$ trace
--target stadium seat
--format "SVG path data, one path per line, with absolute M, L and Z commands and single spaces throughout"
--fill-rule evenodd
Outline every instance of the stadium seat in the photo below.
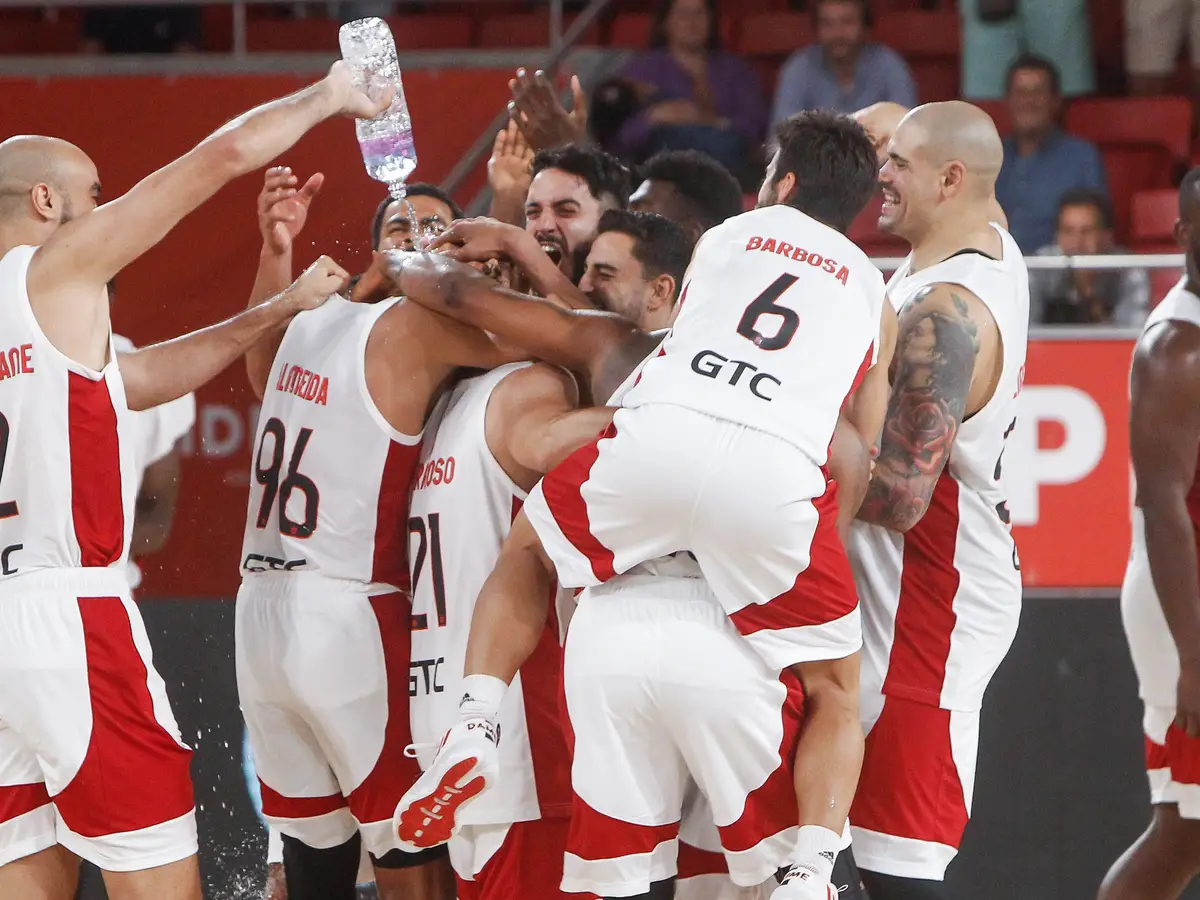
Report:
M 648 49 L 654 14 L 646 12 L 620 12 L 610 25 L 609 42 L 612 46 L 640 49 Z M 735 28 L 735 18 L 731 15 L 721 15 L 719 28 L 722 42 L 725 46 L 732 46 Z
M 1103 155 L 1118 234 L 1123 237 L 1129 234 L 1132 196 L 1138 191 L 1169 187 L 1174 183 L 1177 170 L 1187 164 L 1192 120 L 1192 107 L 1188 100 L 1180 97 L 1146 97 L 1142 98 L 1101 98 L 1076 100 L 1067 107 L 1065 121 L 1066 131 L 1097 143 Z
M 76 52 L 80 45 L 80 19 L 77 10 L 55 10 L 53 16 L 40 10 L 9 9 L 0 11 L 0 54 L 28 55 L 37 54 L 63 54 Z
M 550 24 L 548 12 L 544 9 L 520 14 L 486 15 L 478 19 L 475 45 L 480 48 L 525 47 L 547 47 L 550 43 Z M 586 45 L 601 44 L 601 24 L 596 20 L 586 31 L 580 43 Z M 563 32 L 569 27 L 571 17 L 564 17 Z
M 1130 247 L 1143 252 L 1173 252 L 1177 249 L 1174 240 L 1174 226 L 1178 216 L 1178 194 L 1176 189 L 1142 190 L 1133 195 L 1131 207 Z
M 878 16 L 872 30 L 873 37 L 902 55 L 911 69 L 918 88 L 918 98 L 921 103 L 954 99 L 959 96 L 961 44 L 961 28 L 957 13 L 953 9 L 896 11 Z
M 456 13 L 419 13 L 415 14 L 389 16 L 386 20 L 391 28 L 398 51 L 456 49 L 465 49 L 471 47 L 472 23 L 469 15 Z
M 781 61 L 797 49 L 812 44 L 814 37 L 811 17 L 806 13 L 785 11 L 761 13 L 742 17 L 737 30 L 737 41 L 734 50 L 742 55 L 754 57 L 772 57 L 777 61 Z
M 335 19 L 323 17 L 307 17 L 298 19 L 284 18 L 260 19 L 248 18 L 246 34 L 247 49 L 252 52 L 284 53 L 289 52 L 331 52 L 338 47 L 339 22 Z
M 1003 136 L 1011 132 L 1011 118 L 1008 105 L 1005 100 L 973 100 L 972 103 L 986 112 L 993 120 L 999 133 Z

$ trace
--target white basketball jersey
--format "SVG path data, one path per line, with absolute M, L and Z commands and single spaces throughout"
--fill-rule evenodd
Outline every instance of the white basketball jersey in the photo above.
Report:
M 410 678 L 412 732 L 422 766 L 427 768 L 443 735 L 456 722 L 471 619 L 478 593 L 493 569 L 511 525 L 526 495 L 506 474 L 488 448 L 485 431 L 486 410 L 493 390 L 507 375 L 529 364 L 518 362 L 462 382 L 440 402 L 429 423 L 410 508 L 409 545 L 413 591 L 412 668 Z M 513 680 L 500 709 L 500 776 L 495 787 L 465 810 L 467 824 L 500 824 L 568 814 L 570 803 L 569 764 L 558 698 L 561 673 L 561 650 L 556 601 L 540 645 Z
M 1178 653 L 1162 612 L 1160 600 L 1154 587 L 1146 543 L 1144 513 L 1136 506 L 1133 511 L 1131 551 L 1122 588 L 1121 604 L 1125 628 L 1139 678 L 1139 694 L 1147 704 L 1168 707 L 1175 706 L 1179 672 Z M 1200 298 L 1186 290 L 1186 274 L 1150 313 L 1143 327 L 1143 335 L 1158 324 L 1167 321 L 1181 321 L 1200 327 Z M 1186 499 L 1197 555 L 1200 556 L 1200 458 L 1198 458 L 1195 479 Z
M 133 453 L 132 419 L 111 338 L 108 364 L 97 372 L 67 358 L 52 345 L 36 321 L 27 292 L 27 271 L 37 247 L 21 246 L 11 250 L 0 259 L 0 581 L 42 568 L 124 567 L 132 528 L 137 477 Z
M 671 403 L 774 434 L 802 449 L 818 465 L 824 465 L 841 406 L 876 358 L 884 295 L 883 278 L 866 255 L 843 235 L 791 207 L 778 205 L 738 215 L 706 233 L 699 243 L 685 279 L 676 319 L 657 356 L 649 360 L 621 405 L 632 408 L 652 403 Z
M 393 430 L 368 394 L 365 365 L 366 343 L 375 324 L 396 300 L 358 305 L 335 295 L 319 308 L 298 314 L 288 327 L 271 370 L 256 429 L 242 564 L 243 572 L 302 571 L 340 579 L 407 590 L 406 515 L 411 484 L 418 461 L 421 438 Z
M 1021 580 L 1004 487 L 1002 458 L 1006 439 L 1015 424 L 1026 355 L 1029 308 L 1028 274 L 1020 250 L 1005 230 L 993 225 L 1002 238 L 1003 256 L 999 261 L 973 250 L 913 273 L 911 255 L 888 283 L 889 298 L 899 311 L 927 286 L 939 283 L 961 285 L 979 297 L 995 318 L 1003 347 L 1002 373 L 991 400 L 961 424 L 925 515 L 905 535 L 860 522 L 854 524 L 849 550 L 862 602 L 865 671 L 884 676 L 883 693 L 959 710 L 978 710 L 988 681 L 1011 645 L 1020 615 Z M 907 610 L 898 620 L 897 608 Z

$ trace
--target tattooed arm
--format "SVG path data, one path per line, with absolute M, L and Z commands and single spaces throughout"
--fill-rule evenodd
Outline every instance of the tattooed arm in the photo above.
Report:
M 903 533 L 917 524 L 926 511 L 966 411 L 980 340 L 981 324 L 988 335 L 994 335 L 990 313 L 977 297 L 959 285 L 937 284 L 926 288 L 904 307 L 900 315 L 890 397 L 876 465 L 857 518 Z

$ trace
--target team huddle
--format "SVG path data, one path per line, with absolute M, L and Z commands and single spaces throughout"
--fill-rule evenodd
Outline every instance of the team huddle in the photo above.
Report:
M 0 897 L 69 900 L 78 856 L 100 866 L 113 900 L 200 898 L 189 762 L 121 568 L 128 553 L 136 467 L 126 437 L 131 414 L 186 395 L 241 357 L 262 405 L 255 436 L 236 614 L 236 678 L 267 818 L 292 900 L 352 898 L 364 851 L 382 899 L 617 897 L 937 898 L 970 816 L 983 694 L 1016 635 L 1022 587 L 1003 486 L 1003 446 L 1016 421 L 1027 344 L 1028 274 L 993 197 L 1003 149 L 990 117 L 967 103 L 927 104 L 888 124 L 807 111 L 779 125 L 755 210 L 744 213 L 733 177 L 698 153 L 665 154 L 647 165 L 642 184 L 603 151 L 574 144 L 532 156 L 520 219 L 464 219 L 451 198 L 428 184 L 381 204 L 372 225 L 373 265 L 355 279 L 325 256 L 293 280 L 292 251 L 324 179 L 268 168 L 257 211 L 265 246 L 245 313 L 159 346 L 118 354 L 111 345 L 106 284 L 226 182 L 277 161 L 310 127 L 333 115 L 372 117 L 388 103 L 361 94 L 340 62 L 319 84 L 246 113 L 115 201 L 99 206 L 96 167 L 73 145 L 27 136 L 0 143 L 0 361 L 13 359 L 0 390 Z M 880 188 L 883 227 L 911 242 L 912 253 L 888 282 L 845 232 Z

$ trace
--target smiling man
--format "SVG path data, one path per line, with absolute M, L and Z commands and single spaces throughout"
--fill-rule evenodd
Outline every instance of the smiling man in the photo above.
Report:
M 600 218 L 606 210 L 623 208 L 627 205 L 632 187 L 630 172 L 614 157 L 598 149 L 571 145 L 554 150 L 538 152 L 532 164 L 533 179 L 526 198 L 526 230 L 536 237 L 541 247 L 568 277 L 573 277 L 577 269 L 576 250 L 590 243 L 596 236 Z

